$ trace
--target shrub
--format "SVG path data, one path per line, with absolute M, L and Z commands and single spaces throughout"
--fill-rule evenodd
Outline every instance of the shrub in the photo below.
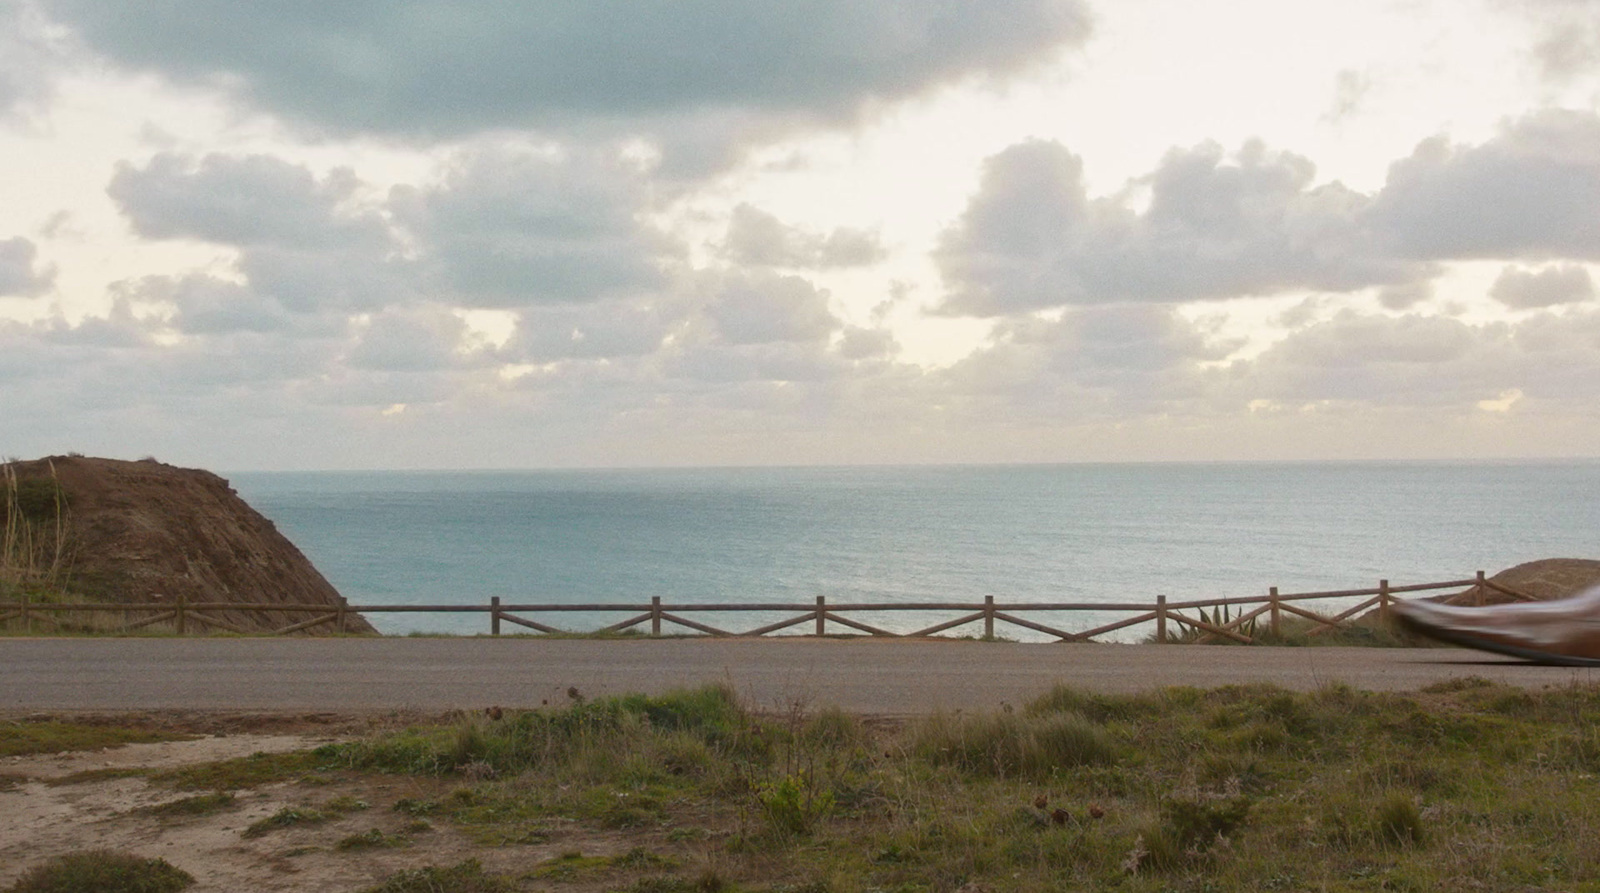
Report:
M 1393 791 L 1386 795 L 1378 805 L 1375 824 L 1378 838 L 1384 844 L 1404 846 L 1425 844 L 1425 838 L 1422 818 L 1413 798 L 1403 792 Z
M 758 790 L 757 797 L 767 820 L 772 829 L 781 833 L 796 834 L 807 834 L 818 821 L 825 819 L 832 811 L 835 802 L 830 791 L 817 791 L 805 775 L 790 775 L 774 783 L 764 785 Z
M 161 859 L 146 859 L 131 854 L 107 850 L 92 850 L 61 855 L 29 870 L 9 889 L 8 893 L 168 893 L 182 890 L 195 883 L 192 876 Z

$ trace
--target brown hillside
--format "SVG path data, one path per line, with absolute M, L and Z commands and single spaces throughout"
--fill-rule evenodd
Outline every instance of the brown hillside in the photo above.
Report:
M 70 456 L 10 463 L 0 467 L 16 476 L 21 509 L 29 514 L 35 531 L 55 529 L 52 478 L 64 500 L 64 570 L 55 577 L 55 586 L 73 596 L 97 601 L 142 602 L 210 601 L 339 605 L 344 599 L 272 522 L 247 505 L 223 478 L 203 470 L 177 468 L 149 459 L 136 462 Z M 279 629 L 317 616 L 307 613 L 214 611 L 205 613 L 249 632 Z M 347 631 L 376 632 L 363 618 L 352 612 L 346 616 Z M 313 628 L 315 632 L 331 632 L 331 624 Z M 209 626 L 195 623 L 194 631 L 209 631 Z
M 1554 558 L 1526 562 L 1504 570 L 1487 578 L 1491 582 L 1537 600 L 1551 600 L 1569 597 L 1600 584 L 1600 561 L 1587 559 Z M 1487 605 L 1521 600 L 1487 586 L 1480 603 Z M 1458 604 L 1476 604 L 1472 589 L 1435 599 Z

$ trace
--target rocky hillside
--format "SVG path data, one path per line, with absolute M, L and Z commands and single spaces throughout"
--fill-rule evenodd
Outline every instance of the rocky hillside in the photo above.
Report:
M 60 565 L 50 577 L 50 587 L 92 601 L 149 602 L 203 601 L 327 605 L 332 610 L 344 601 L 335 589 L 273 524 L 243 501 L 222 477 L 202 470 L 178 468 L 149 459 L 135 462 L 68 456 L 0 465 L 0 487 L 9 491 L 8 510 L 0 513 L 0 532 L 11 545 L 12 581 L 27 583 L 26 570 L 14 566 L 28 557 L 17 544 L 31 538 L 35 578 L 49 570 L 45 564 Z M 233 627 L 245 631 L 276 630 L 313 618 L 316 614 L 283 612 L 207 611 L 224 625 L 191 624 L 195 633 Z M 365 619 L 351 612 L 346 617 L 347 632 L 375 632 Z M 307 631 L 332 632 L 331 623 Z

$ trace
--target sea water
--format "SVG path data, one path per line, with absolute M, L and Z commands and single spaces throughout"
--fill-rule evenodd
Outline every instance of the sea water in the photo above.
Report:
M 1600 557 L 1600 462 L 1519 463 L 1268 463 L 620 470 L 578 471 L 236 473 L 229 476 L 240 495 L 279 526 L 352 604 L 487 604 L 492 595 L 511 603 L 702 603 L 921 602 L 1152 602 L 1158 594 L 1179 599 L 1366 587 L 1460 579 L 1544 557 Z M 488 617 L 478 614 L 374 614 L 370 620 L 383 632 L 488 632 Z M 904 613 L 860 617 L 872 624 L 907 632 L 956 615 Z M 568 630 L 598 629 L 628 614 L 540 615 L 536 620 Z M 695 614 L 691 619 L 738 631 L 783 618 L 780 614 Z M 1071 629 L 1085 629 L 1124 614 L 1027 616 Z M 996 633 L 1022 639 L 1042 637 L 1003 623 Z M 951 634 L 982 634 L 970 625 Z

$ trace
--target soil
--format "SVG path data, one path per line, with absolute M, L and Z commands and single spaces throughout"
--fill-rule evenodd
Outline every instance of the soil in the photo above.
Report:
M 667 842 L 660 832 L 648 829 L 608 832 L 557 826 L 546 840 L 491 846 L 473 840 L 444 820 L 433 820 L 427 830 L 412 828 L 415 818 L 392 808 L 401 799 L 444 801 L 461 781 L 370 773 L 333 774 L 323 783 L 286 782 L 237 791 L 232 807 L 206 816 L 180 817 L 154 815 L 144 809 L 203 793 L 175 790 L 139 777 L 106 778 L 60 783 L 62 777 L 93 769 L 170 768 L 268 752 L 298 751 L 424 718 L 419 715 L 371 716 L 151 713 L 99 718 L 125 726 L 154 726 L 203 734 L 210 728 L 224 733 L 185 741 L 130 745 L 94 752 L 0 758 L 0 891 L 34 865 L 63 853 L 104 848 L 164 859 L 196 877 L 189 893 L 316 891 L 320 893 L 353 893 L 376 885 L 397 872 L 427 865 L 448 866 L 476 858 L 491 873 L 516 876 L 563 855 L 618 856 L 640 846 L 678 852 L 687 862 L 694 859 L 693 845 Z M 362 801 L 367 807 L 342 813 L 322 824 L 288 827 L 255 837 L 244 837 L 245 828 L 287 807 L 320 810 L 335 801 Z M 401 846 L 340 851 L 338 841 L 373 830 L 405 843 Z M 597 877 L 587 882 L 525 882 L 519 889 L 557 889 L 576 892 L 614 888 Z
M 133 462 L 74 455 L 11 463 L 5 467 L 23 482 L 53 478 L 64 497 L 69 571 L 63 584 L 68 593 L 88 600 L 124 603 L 227 602 L 319 605 L 333 609 L 344 603 L 339 593 L 274 525 L 240 498 L 225 479 L 204 470 L 178 468 L 150 459 Z M 280 611 L 211 610 L 188 613 L 198 631 L 271 632 L 316 618 L 318 614 Z M 345 632 L 375 633 L 365 619 L 352 612 L 345 616 Z M 333 632 L 332 624 L 321 624 L 307 633 Z

